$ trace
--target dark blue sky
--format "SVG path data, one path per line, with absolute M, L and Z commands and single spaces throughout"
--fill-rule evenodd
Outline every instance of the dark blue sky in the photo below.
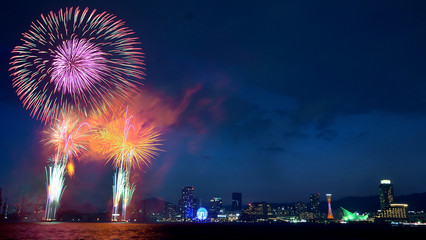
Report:
M 10 52 L 19 42 L 20 36 L 40 14 L 68 6 L 85 6 L 112 13 L 127 22 L 141 40 L 146 57 L 147 76 L 142 95 L 137 102 L 143 110 L 156 111 L 163 117 L 165 133 L 164 151 L 146 173 L 135 174 L 137 198 L 160 197 L 175 203 L 183 185 L 193 185 L 197 196 L 204 202 L 213 197 L 224 197 L 224 204 L 230 204 L 231 192 L 236 191 L 243 192 L 243 203 L 263 200 L 273 202 L 307 201 L 309 193 L 332 193 L 335 199 L 350 195 L 377 195 L 379 179 L 388 178 L 393 181 L 397 195 L 426 191 L 426 51 L 426 3 L 419 1 L 258 1 L 251 3 L 238 1 L 103 1 L 79 1 L 11 1 L 2 5 L 1 20 L 2 28 L 0 42 L 1 59 L 0 120 L 1 131 L 0 146 L 0 183 L 6 196 L 17 198 L 23 193 L 44 197 L 44 168 L 46 156 L 40 143 L 40 131 L 44 127 L 24 110 L 12 87 L 8 71 Z M 75 179 L 68 180 L 64 200 L 79 203 L 90 202 L 97 205 L 106 205 L 111 195 L 112 172 L 111 166 L 87 157 L 77 164 Z

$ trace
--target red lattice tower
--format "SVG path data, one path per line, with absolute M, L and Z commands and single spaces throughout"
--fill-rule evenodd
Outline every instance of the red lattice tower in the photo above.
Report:
M 328 213 L 327 218 L 329 219 L 333 219 L 333 215 L 331 207 L 331 198 L 332 194 L 326 194 L 328 205 Z

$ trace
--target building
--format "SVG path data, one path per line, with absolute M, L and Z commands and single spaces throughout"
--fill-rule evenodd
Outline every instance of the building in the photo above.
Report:
M 190 186 L 191 187 L 183 187 L 182 190 L 182 202 L 181 200 L 182 208 L 182 219 L 185 221 L 192 220 L 192 219 L 194 216 L 194 208 L 193 210 L 194 202 L 194 187 Z
M 356 212 L 353 213 L 347 210 L 342 207 L 339 207 L 342 209 L 343 213 L 343 221 L 347 222 L 352 221 L 365 221 L 367 220 L 369 215 L 368 214 L 362 215 L 361 215 Z
M 232 211 L 242 211 L 242 194 L 238 192 L 233 192 L 232 195 Z
M 166 202 L 163 206 L 162 214 L 163 220 L 164 221 L 174 221 L 176 217 L 176 206 L 173 204 L 169 202 Z
M 308 211 L 308 207 L 307 204 L 300 202 L 296 202 L 294 206 L 294 215 L 298 216 L 302 213 L 306 213 Z
M 320 194 L 318 193 L 314 193 L 316 194 L 310 194 L 309 199 L 310 197 L 310 209 L 309 209 L 313 214 L 314 218 L 318 218 L 319 216 L 319 212 Z
M 209 211 L 208 211 L 211 218 L 217 218 L 217 214 L 218 215 L 222 213 L 222 205 L 223 203 L 222 198 L 218 197 L 215 197 L 211 199 L 209 205 Z
M 403 204 L 391 203 L 377 214 L 375 220 L 380 222 L 381 221 L 397 221 L 401 222 L 407 221 L 408 217 L 408 204 Z
M 393 185 L 392 185 L 390 180 L 386 179 L 380 181 L 379 188 L 380 206 L 382 210 L 384 209 L 392 203 L 393 203 L 394 197 Z
M 265 202 L 257 202 L 253 203 L 250 203 L 248 208 L 244 211 L 244 215 L 243 220 L 246 221 L 264 221 L 268 219 L 269 218 L 273 217 L 273 212 L 270 204 Z
M 314 214 L 311 212 L 301 212 L 299 215 L 299 219 L 303 220 L 307 220 L 314 219 Z

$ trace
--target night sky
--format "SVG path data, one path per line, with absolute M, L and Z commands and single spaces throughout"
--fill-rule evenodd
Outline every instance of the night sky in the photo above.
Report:
M 43 202 L 45 198 L 45 167 L 48 154 L 40 140 L 44 125 L 30 117 L 30 112 L 24 109 L 11 85 L 12 79 L 8 73 L 10 53 L 15 45 L 20 44 L 20 34 L 28 30 L 31 22 L 39 18 L 40 14 L 70 6 L 87 7 L 109 12 L 124 20 L 140 39 L 146 56 L 146 77 L 141 95 L 135 100 L 141 114 L 152 116 L 164 133 L 163 151 L 147 171 L 132 172 L 132 180 L 137 182 L 136 200 L 151 197 L 158 197 L 176 203 L 183 186 L 194 186 L 196 195 L 205 203 L 212 197 L 222 197 L 226 205 L 230 204 L 232 192 L 242 192 L 244 204 L 256 201 L 282 202 L 307 201 L 310 193 L 320 193 L 323 201 L 326 193 L 332 193 L 334 197 L 377 195 L 379 179 L 387 178 L 392 180 L 397 195 L 426 191 L 426 2 L 420 1 L 207 1 L 63 1 L 47 1 L 9 1 L 1 5 L 0 72 L 0 185 L 3 189 L 3 198 L 20 199 L 24 194 L 28 199 Z M 76 177 L 67 180 L 63 201 L 66 205 L 89 203 L 105 208 L 112 197 L 112 166 L 87 154 L 76 166 Z

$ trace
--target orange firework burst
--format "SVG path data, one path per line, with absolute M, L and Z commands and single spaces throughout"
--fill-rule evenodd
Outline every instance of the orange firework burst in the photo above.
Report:
M 46 134 L 46 138 L 44 140 L 46 144 L 51 146 L 55 148 L 56 152 L 54 159 L 56 163 L 60 161 L 65 165 L 69 159 L 71 163 L 74 156 L 78 159 L 80 154 L 87 151 L 88 139 L 89 134 L 91 130 L 89 124 L 85 122 L 81 123 L 79 118 L 74 114 L 68 112 L 62 114 L 61 118 L 56 119 L 54 123 L 48 130 L 43 132 Z M 69 173 L 71 174 L 71 170 Z
M 91 138 L 91 147 L 97 152 L 103 155 L 107 158 L 107 162 L 112 161 L 115 168 L 122 166 L 131 168 L 140 167 L 143 165 L 148 166 L 154 157 L 158 155 L 161 139 L 160 141 L 161 132 L 152 124 L 145 121 L 135 119 L 133 115 L 129 115 L 127 110 L 112 111 L 108 116 L 94 118 L 92 124 L 98 126 Z

